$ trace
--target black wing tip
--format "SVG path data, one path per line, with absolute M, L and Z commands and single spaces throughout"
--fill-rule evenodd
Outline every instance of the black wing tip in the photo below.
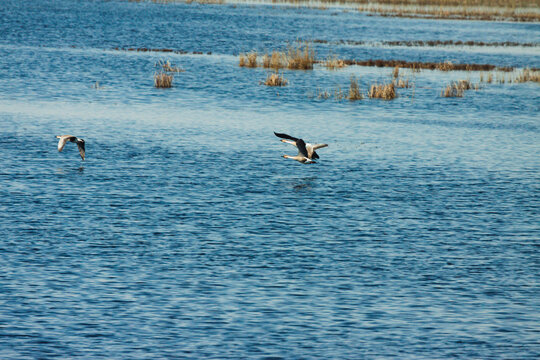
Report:
M 298 139 L 287 134 L 283 133 L 278 133 L 274 132 L 274 134 L 278 137 L 291 140 L 295 141 L 299 140 Z

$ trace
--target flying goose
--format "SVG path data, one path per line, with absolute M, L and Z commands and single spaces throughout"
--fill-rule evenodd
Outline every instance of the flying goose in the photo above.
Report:
M 314 162 L 313 159 L 319 159 L 319 155 L 317 154 L 315 150 L 320 148 L 327 147 L 329 144 L 314 144 L 306 143 L 302 140 L 283 133 L 278 133 L 274 132 L 275 136 L 282 138 L 282 142 L 291 144 L 297 147 L 300 153 L 295 157 L 291 157 L 283 156 L 289 158 L 305 163 L 309 163 Z M 297 159 L 300 156 L 306 157 L 305 158 L 310 161 L 304 161 Z
M 84 139 L 78 138 L 74 136 L 70 135 L 60 135 L 55 137 L 60 139 L 59 140 L 58 145 L 58 149 L 59 153 L 64 147 L 67 141 L 69 141 L 77 144 L 80 155 L 84 162 L 85 158 L 85 143 Z

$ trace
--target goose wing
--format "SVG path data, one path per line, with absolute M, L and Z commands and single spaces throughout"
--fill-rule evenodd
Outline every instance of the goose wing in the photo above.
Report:
M 58 151 L 62 151 L 67 141 L 75 138 L 74 136 L 70 135 L 60 135 L 55 137 L 59 138 L 58 147 Z
M 301 139 L 297 139 L 296 141 L 296 145 L 298 149 L 299 153 L 297 154 L 304 156 L 305 158 L 309 158 L 308 155 L 305 142 Z
M 80 155 L 83 161 L 85 160 L 85 141 L 82 139 L 77 139 L 77 144 Z
M 285 139 L 294 140 L 292 141 L 296 141 L 299 139 L 294 137 L 293 137 L 289 135 L 282 133 L 278 133 L 274 132 L 274 134 L 278 137 Z
M 313 147 L 314 150 L 321 148 L 326 147 L 329 145 L 327 144 L 314 144 Z

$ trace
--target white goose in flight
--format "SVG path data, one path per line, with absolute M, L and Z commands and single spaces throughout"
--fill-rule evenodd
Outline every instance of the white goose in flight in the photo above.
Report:
M 80 155 L 83 161 L 85 160 L 85 140 L 71 135 L 60 135 L 55 137 L 59 139 L 58 145 L 58 149 L 59 153 L 64 147 L 67 141 L 69 141 L 77 144 Z
M 275 136 L 282 138 L 282 142 L 288 143 L 297 147 L 299 151 L 298 156 L 292 156 L 284 155 L 283 157 L 295 160 L 304 163 L 315 163 L 314 159 L 319 159 L 319 155 L 314 151 L 320 148 L 327 147 L 329 144 L 315 144 L 305 143 L 302 139 L 296 138 L 286 134 L 282 133 L 278 133 L 274 132 Z

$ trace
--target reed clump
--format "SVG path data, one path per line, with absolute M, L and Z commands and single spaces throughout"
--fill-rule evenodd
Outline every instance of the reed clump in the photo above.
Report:
M 290 69 L 305 70 L 309 70 L 313 69 L 313 65 L 315 61 L 315 54 L 313 49 L 310 49 L 309 45 L 310 44 L 306 43 L 302 46 L 289 46 L 287 53 L 287 68 Z
M 154 74 L 154 86 L 157 88 L 171 88 L 174 76 L 163 71 L 159 71 Z
M 392 75 L 393 79 L 397 79 L 399 76 L 399 67 L 400 66 L 396 65 L 393 70 Z
M 239 57 L 239 66 L 242 67 L 254 68 L 257 67 L 257 56 L 258 56 L 257 52 L 251 51 L 253 52 L 245 53 L 241 53 Z
M 400 69 L 398 65 L 396 65 L 393 70 L 391 75 L 394 86 L 398 88 L 407 88 L 411 87 L 411 83 L 410 83 L 409 79 L 405 79 L 402 77 L 400 77 L 400 73 L 399 69 Z
M 337 87 L 334 91 L 334 98 L 339 101 L 339 100 L 343 100 L 345 97 L 345 95 L 341 88 L 342 87 Z
M 452 83 L 448 85 L 447 85 L 445 89 L 441 92 L 441 96 L 444 97 L 463 97 L 464 91 L 464 90 L 460 88 L 455 84 L 457 83 Z
M 409 79 L 400 78 L 396 80 L 395 79 L 394 83 L 397 88 L 410 88 L 412 85 Z
M 285 53 L 277 51 L 272 51 L 271 55 L 267 54 L 264 54 L 262 63 L 264 68 L 279 69 L 286 68 L 288 63 L 287 61 L 287 57 Z
M 393 99 L 397 97 L 394 81 L 389 83 L 377 84 L 372 84 L 368 92 L 369 98 L 378 98 L 382 99 L 389 100 Z
M 319 99 L 323 99 L 325 100 L 330 98 L 331 97 L 331 93 L 327 90 L 325 90 L 317 89 L 317 98 Z
M 473 84 L 467 79 L 465 80 L 460 80 L 452 82 L 443 89 L 441 93 L 441 97 L 463 97 L 465 91 L 470 90 L 479 90 L 479 84 Z
M 530 70 L 532 69 L 526 68 L 525 68 L 515 77 L 513 81 L 518 83 L 529 82 L 535 82 L 540 83 L 540 71 Z
M 436 69 L 442 71 L 449 71 L 454 69 L 453 63 L 449 61 L 445 61 L 447 62 L 439 63 L 436 65 Z
M 171 64 L 169 60 L 166 61 L 160 60 L 156 65 L 161 68 L 166 72 L 184 72 L 185 70 L 177 66 Z
M 332 70 L 340 69 L 346 67 L 347 65 L 344 60 L 340 59 L 338 59 L 335 55 L 333 56 L 328 58 L 323 62 L 323 66 L 324 66 L 329 69 Z
M 350 82 L 349 91 L 347 98 L 347 99 L 351 101 L 362 100 L 363 98 L 360 88 L 359 82 L 355 76 L 351 76 Z
M 317 89 L 317 96 L 316 94 L 317 99 L 321 99 L 326 100 L 332 97 L 337 101 L 341 101 L 347 97 L 341 88 L 339 86 L 332 91 L 326 90 L 327 89 L 322 90 L 318 88 Z
M 266 79 L 263 83 L 264 85 L 269 86 L 286 86 L 288 82 L 284 77 L 282 73 L 281 75 L 277 72 L 269 74 L 268 75 Z
M 315 62 L 315 54 L 314 50 L 310 48 L 309 44 L 307 43 L 297 46 L 289 46 L 287 52 L 274 51 L 270 54 L 264 54 L 262 57 L 262 61 L 261 66 L 267 68 L 275 69 L 276 70 L 284 68 L 296 70 L 309 70 L 313 69 L 313 65 Z M 239 66 L 244 67 L 249 67 L 253 68 L 258 66 L 257 57 L 257 52 L 252 52 L 247 54 L 244 53 L 240 54 L 239 62 Z
M 493 73 L 490 73 L 492 72 L 486 74 L 483 72 L 481 72 L 480 75 L 480 82 L 491 83 L 493 82 Z

